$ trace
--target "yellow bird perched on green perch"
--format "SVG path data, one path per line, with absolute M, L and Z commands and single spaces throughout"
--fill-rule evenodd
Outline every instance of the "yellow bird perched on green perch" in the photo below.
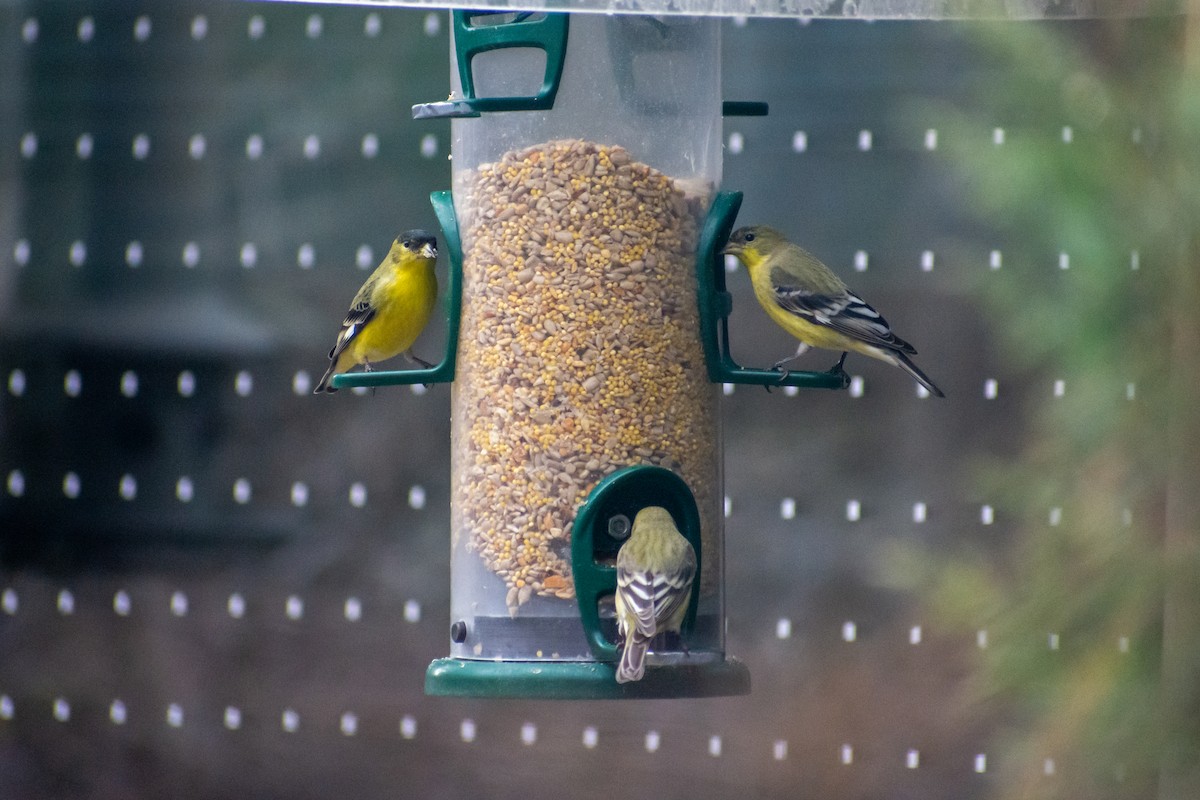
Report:
M 910 344 L 895 335 L 886 321 L 878 312 L 849 289 L 833 272 L 814 256 L 786 239 L 780 232 L 765 226 L 742 227 L 734 232 L 722 252 L 736 257 L 747 267 L 757 300 L 773 321 L 801 342 L 796 353 L 775 363 L 772 368 L 778 370 L 813 347 L 842 351 L 842 356 L 831 372 L 844 374 L 843 365 L 848 351 L 860 353 L 902 368 L 934 396 L 946 396 L 910 359 L 917 352 Z
M 387 255 L 355 295 L 333 347 L 329 353 L 330 364 L 313 393 L 338 391 L 329 383 L 334 375 L 346 372 L 361 363 L 368 372 L 375 363 L 403 354 L 408 359 L 428 368 L 432 365 L 412 354 L 411 347 L 429 321 L 436 301 L 437 285 L 435 270 L 437 255 L 436 237 L 424 231 L 412 230 L 403 234 L 393 242 Z

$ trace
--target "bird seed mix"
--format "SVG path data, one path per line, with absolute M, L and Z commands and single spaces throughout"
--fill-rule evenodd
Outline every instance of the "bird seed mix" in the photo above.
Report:
M 717 531 L 720 478 L 717 395 L 706 374 L 696 302 L 695 257 L 698 230 L 712 187 L 686 195 L 679 182 L 632 158 L 624 148 L 564 139 L 505 153 L 499 160 L 456 175 L 455 193 L 464 248 L 463 305 L 453 404 L 453 531 L 507 587 L 506 604 L 511 615 L 534 596 L 572 600 L 575 595 L 570 563 L 571 524 L 588 493 L 603 477 L 627 465 L 652 464 L 672 469 L 685 479 L 699 504 L 706 555 L 720 553 L 711 546 Z M 705 575 L 718 568 L 716 555 L 704 559 Z

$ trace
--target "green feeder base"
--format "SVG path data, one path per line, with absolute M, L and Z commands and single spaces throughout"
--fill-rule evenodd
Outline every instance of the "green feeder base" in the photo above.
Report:
M 657 667 L 649 666 L 642 681 L 619 684 L 614 679 L 614 664 L 597 662 L 491 661 L 445 658 L 434 660 L 426 672 L 425 693 L 436 696 L 578 700 L 601 699 L 672 699 L 744 695 L 750 693 L 750 675 L 745 665 L 736 658 L 729 658 L 691 665 L 683 663 Z

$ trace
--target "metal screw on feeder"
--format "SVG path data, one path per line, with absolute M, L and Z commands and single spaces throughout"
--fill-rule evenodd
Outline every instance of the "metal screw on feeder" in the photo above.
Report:
M 631 523 L 628 517 L 622 514 L 618 514 L 609 519 L 607 529 L 609 536 L 616 540 L 623 540 L 629 537 L 632 529 Z

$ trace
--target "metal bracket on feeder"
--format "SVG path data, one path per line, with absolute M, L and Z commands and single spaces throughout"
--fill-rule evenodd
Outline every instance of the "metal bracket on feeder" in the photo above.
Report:
M 734 383 L 758 385 L 769 387 L 791 386 L 809 388 L 845 389 L 848 384 L 848 377 L 826 371 L 817 372 L 796 370 L 784 372 L 774 370 L 741 367 L 731 356 L 729 344 L 728 317 L 732 310 L 732 295 L 727 291 L 723 256 L 721 252 L 733 229 L 742 200 L 742 192 L 719 192 L 714 199 L 701 231 L 697 251 L 696 271 L 701 334 L 710 380 L 716 383 Z
M 566 53 L 569 15 L 563 13 L 517 12 L 501 11 L 452 11 L 454 43 L 460 80 L 464 97 L 446 101 L 413 105 L 412 112 L 414 119 L 479 117 L 482 112 L 541 110 L 552 108 L 561 80 Z M 545 71 L 540 89 L 533 96 L 481 97 L 477 95 L 472 64 L 474 57 L 485 52 L 507 48 L 535 48 L 545 52 Z M 498 16 L 502 15 L 512 18 L 488 24 L 474 24 L 472 19 Z
M 442 231 L 442 243 L 448 265 L 448 283 L 445 301 L 446 324 L 446 343 L 441 361 L 432 367 L 420 369 L 343 373 L 332 377 L 332 385 L 337 389 L 399 385 L 446 383 L 454 381 L 462 302 L 462 282 L 463 252 L 451 192 L 439 191 L 431 194 L 431 201 Z

